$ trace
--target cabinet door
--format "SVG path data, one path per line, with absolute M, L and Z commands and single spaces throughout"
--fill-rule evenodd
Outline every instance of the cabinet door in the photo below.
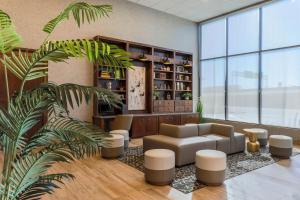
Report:
M 146 123 L 145 128 L 146 126 L 146 135 L 151 135 L 158 134 L 158 117 L 156 116 L 149 116 L 145 117 L 146 119 L 145 118 Z
M 197 113 L 192 113 L 194 114 L 182 114 L 181 117 L 181 124 L 183 125 L 187 123 L 199 123 L 199 117 Z
M 143 137 L 145 135 L 146 135 L 145 118 L 146 117 L 144 117 L 137 116 L 133 117 L 132 125 L 131 136 L 132 138 L 136 138 Z
M 159 124 L 164 123 L 178 125 L 180 124 L 180 115 L 162 115 L 160 116 L 159 117 Z

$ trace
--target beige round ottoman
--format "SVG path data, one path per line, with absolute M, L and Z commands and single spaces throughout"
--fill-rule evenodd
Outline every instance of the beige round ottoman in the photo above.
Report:
M 196 176 L 197 180 L 207 185 L 215 186 L 222 185 L 225 179 L 226 161 L 226 154 L 223 152 L 215 150 L 201 150 L 196 152 L 196 164 L 195 162 L 196 168 Z
M 153 149 L 145 152 L 144 157 L 145 176 L 145 180 L 149 183 L 155 185 L 166 185 L 172 182 L 174 178 L 175 174 L 175 154 L 173 151 L 166 149 Z
M 122 135 L 124 138 L 124 148 L 128 148 L 129 144 L 129 132 L 126 130 L 115 130 L 108 132 L 111 134 L 115 134 Z
M 246 131 L 248 133 L 252 133 L 256 135 L 257 139 L 258 143 L 259 141 L 260 146 L 266 146 L 268 142 L 268 131 L 264 129 L 258 128 L 251 128 L 247 129 L 244 129 L 244 131 Z
M 105 143 L 104 145 L 101 149 L 101 156 L 104 158 L 116 158 L 120 156 L 124 153 L 124 137 L 121 135 L 115 134 L 111 134 L 110 137 L 103 138 Z
M 269 150 L 272 155 L 285 158 L 289 158 L 292 154 L 293 144 L 293 140 L 291 137 L 282 135 L 271 135 L 269 138 Z

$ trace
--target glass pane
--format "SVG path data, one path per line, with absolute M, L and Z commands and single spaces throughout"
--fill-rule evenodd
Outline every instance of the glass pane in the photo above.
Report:
M 203 103 L 204 109 L 204 117 L 210 118 L 221 119 L 225 119 L 225 63 L 226 65 L 225 59 L 214 59 L 216 60 L 203 61 L 201 64 L 201 99 Z
M 262 68 L 263 72 L 262 83 L 263 88 L 262 93 L 262 123 L 267 124 L 291 127 L 295 127 L 300 128 L 300 67 L 300 48 L 293 48 L 289 49 L 275 51 L 263 53 L 262 58 Z
M 300 44 L 300 28 L 299 24 L 300 14 L 300 0 L 286 0 L 284 1 L 280 1 L 263 7 L 263 32 L 262 39 L 263 49 L 268 49 L 281 47 L 286 46 L 290 46 Z
M 216 57 L 225 56 L 226 52 L 226 23 L 225 19 L 224 19 L 212 22 L 202 25 L 201 44 L 201 59 L 211 58 Z
M 258 79 L 259 75 L 258 64 L 258 54 L 250 54 L 241 56 L 229 57 L 228 62 L 228 119 L 230 120 L 248 122 L 258 123 Z
M 255 10 L 251 10 L 243 13 L 232 16 L 228 18 L 228 51 L 229 55 L 237 54 L 256 51 L 259 49 L 259 11 L 260 10 L 256 9 Z

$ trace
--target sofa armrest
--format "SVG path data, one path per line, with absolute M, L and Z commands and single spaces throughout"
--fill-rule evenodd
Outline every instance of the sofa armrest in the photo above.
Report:
M 211 133 L 224 136 L 226 137 L 233 138 L 234 136 L 234 127 L 230 125 L 220 124 L 213 123 L 211 127 Z

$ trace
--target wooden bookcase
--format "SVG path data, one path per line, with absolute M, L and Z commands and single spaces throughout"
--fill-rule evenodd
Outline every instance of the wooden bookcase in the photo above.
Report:
M 133 66 L 144 67 L 146 76 L 145 83 L 145 109 L 139 110 L 128 110 L 128 93 L 133 88 L 128 88 L 128 69 L 117 73 L 108 71 L 108 66 L 99 66 L 95 62 L 94 69 L 94 84 L 95 86 L 107 88 L 121 95 L 123 100 L 123 107 L 119 109 L 112 108 L 102 103 L 101 101 L 95 100 L 94 107 L 94 116 L 104 115 L 125 114 L 147 114 L 174 113 L 185 113 L 193 111 L 193 104 L 191 99 L 187 100 L 182 96 L 186 93 L 192 94 L 193 86 L 193 82 L 192 78 L 193 74 L 193 57 L 192 53 L 183 52 L 134 42 L 99 36 L 97 36 L 93 39 L 97 39 L 107 43 L 116 45 L 131 53 L 130 54 L 130 58 L 132 59 Z

